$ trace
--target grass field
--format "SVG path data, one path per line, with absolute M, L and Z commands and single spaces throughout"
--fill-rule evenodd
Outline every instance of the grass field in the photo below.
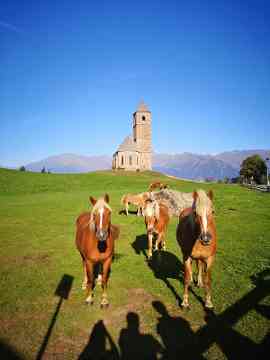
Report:
M 261 356 L 269 344 L 270 292 L 270 196 L 234 185 L 214 184 L 201 184 L 169 178 L 153 172 L 141 173 L 101 172 L 73 175 L 40 174 L 0 169 L 0 261 L 1 267 L 0 290 L 0 359 L 15 357 L 30 359 L 74 359 L 79 358 L 84 359 L 154 359 L 159 358 L 174 359 L 216 359 Z M 188 192 L 198 188 L 213 189 L 218 237 L 218 251 L 213 270 L 213 300 L 215 307 L 213 312 L 205 312 L 203 305 L 204 291 L 193 286 L 190 295 L 191 309 L 185 312 L 179 305 L 183 294 L 182 271 L 182 259 L 175 237 L 177 219 L 172 219 L 167 234 L 167 251 L 154 257 L 152 264 L 148 264 L 145 257 L 145 226 L 141 217 L 120 215 L 122 195 L 128 192 L 141 192 L 146 190 L 150 182 L 159 178 L 168 183 L 172 189 Z M 74 245 L 75 221 L 78 215 L 89 208 L 89 195 L 100 196 L 106 192 L 110 195 L 113 223 L 120 225 L 121 232 L 116 244 L 116 254 L 109 283 L 110 308 L 103 310 L 99 308 L 101 288 L 95 288 L 95 301 L 93 306 L 84 305 L 85 294 L 81 289 L 82 274 L 81 259 Z M 68 289 L 69 297 L 65 298 Z

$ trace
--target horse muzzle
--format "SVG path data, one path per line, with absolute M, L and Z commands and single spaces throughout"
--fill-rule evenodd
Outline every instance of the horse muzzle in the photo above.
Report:
M 212 237 L 210 233 L 208 232 L 205 233 L 203 232 L 200 237 L 200 239 L 203 245 L 205 246 L 210 244 Z
M 107 240 L 108 235 L 108 231 L 101 230 L 97 230 L 96 234 L 97 238 L 100 242 L 103 242 Z

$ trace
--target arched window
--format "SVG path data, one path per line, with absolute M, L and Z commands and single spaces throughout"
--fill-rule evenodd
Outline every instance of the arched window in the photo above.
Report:
M 132 156 L 129 156 L 129 165 L 132 166 Z
M 121 159 L 121 165 L 124 165 L 124 156 L 122 154 Z

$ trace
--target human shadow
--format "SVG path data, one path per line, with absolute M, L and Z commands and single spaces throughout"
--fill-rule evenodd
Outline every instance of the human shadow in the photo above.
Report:
M 196 338 L 193 331 L 190 326 L 189 322 L 182 317 L 174 317 L 169 314 L 167 308 L 162 302 L 158 301 L 153 301 L 152 305 L 159 315 L 156 329 L 162 340 L 164 347 L 164 351 L 162 359 L 175 359 L 188 358 L 204 359 L 200 354 L 196 354 L 196 358 L 193 349 Z M 189 351 L 185 351 L 187 347 L 189 347 Z
M 139 316 L 133 312 L 129 312 L 127 315 L 127 327 L 121 330 L 119 338 L 119 344 L 121 356 L 121 360 L 125 360 L 152 359 L 150 360 L 160 359 L 160 357 L 163 352 L 163 348 L 159 342 L 152 335 L 140 333 L 140 329 Z
M 78 359 L 81 360 L 109 360 L 116 360 L 120 358 L 117 347 L 114 342 L 111 336 L 107 330 L 102 320 L 99 320 L 94 326 L 92 331 L 90 335 L 88 343 L 80 355 Z M 109 349 L 106 348 L 109 347 Z

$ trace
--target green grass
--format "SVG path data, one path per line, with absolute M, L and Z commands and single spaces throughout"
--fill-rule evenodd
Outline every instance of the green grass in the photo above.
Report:
M 189 356 L 198 359 L 200 355 L 207 359 L 232 358 L 262 350 L 261 344 L 265 339 L 269 325 L 270 290 L 269 285 L 270 261 L 270 196 L 234 185 L 212 184 L 201 184 L 169 178 L 154 172 L 139 173 L 99 172 L 89 174 L 63 175 L 22 172 L 0 169 L 0 259 L 1 267 L 0 290 L 0 346 L 8 345 L 28 359 L 36 358 L 50 326 L 59 301 L 54 292 L 65 273 L 74 279 L 69 298 L 63 301 L 46 345 L 44 357 L 73 359 L 89 350 L 96 359 L 99 350 L 111 348 L 109 336 L 119 350 L 136 353 L 140 348 L 146 357 L 147 348 L 163 347 L 169 356 L 179 354 L 178 358 Z M 183 293 L 181 269 L 181 254 L 175 239 L 177 219 L 172 219 L 167 234 L 167 252 L 157 257 L 151 269 L 146 261 L 144 252 L 140 249 L 145 231 L 142 217 L 120 215 L 121 206 L 120 201 L 122 195 L 129 192 L 145 192 L 150 182 L 158 179 L 167 182 L 172 189 L 188 192 L 198 188 L 213 189 L 215 197 L 216 218 L 218 237 L 218 251 L 213 270 L 213 299 L 215 307 L 214 313 L 206 313 L 202 305 L 203 291 L 193 286 L 190 295 L 191 311 L 184 311 L 178 306 Z M 89 208 L 89 195 L 99 196 L 109 192 L 113 214 L 113 223 L 120 225 L 121 233 L 116 245 L 116 254 L 109 283 L 110 308 L 102 311 L 99 306 L 101 288 L 95 288 L 95 304 L 88 308 L 84 303 L 85 293 L 81 290 L 82 272 L 80 257 L 74 245 L 75 221 L 78 215 Z M 129 312 L 137 313 L 140 323 L 139 334 L 134 322 L 127 327 L 127 316 Z M 253 281 L 252 277 L 263 272 L 268 276 L 267 280 Z M 158 312 L 155 301 L 159 301 L 162 311 Z M 102 319 L 104 327 L 96 325 Z

